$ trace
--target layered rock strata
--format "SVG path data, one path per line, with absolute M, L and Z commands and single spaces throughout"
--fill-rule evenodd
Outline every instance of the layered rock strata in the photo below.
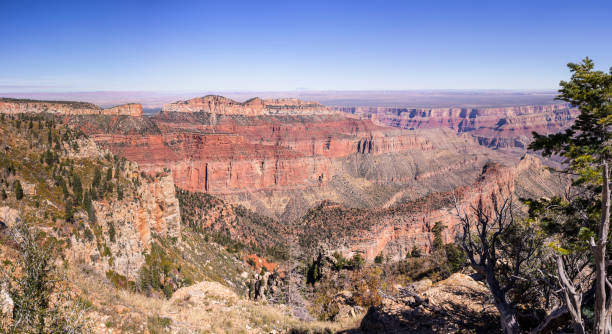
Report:
M 216 95 L 208 95 L 203 97 L 180 101 L 164 105 L 162 109 L 163 112 L 204 112 L 213 114 L 228 115 L 242 115 L 249 116 L 279 114 L 295 114 L 299 115 L 308 114 L 319 114 L 332 113 L 333 111 L 317 102 L 303 101 L 294 98 L 268 99 L 253 98 L 241 103 L 225 97 Z
M 94 104 L 82 102 L 62 101 L 44 101 L 4 98 L 0 98 L 0 113 L 8 114 L 31 113 L 45 113 L 61 115 L 111 115 L 142 116 L 142 105 L 133 103 L 116 106 L 108 109 L 104 109 Z
M 92 126 L 90 120 L 84 118 L 72 123 L 116 153 L 136 162 L 146 171 L 156 172 L 171 168 L 175 184 L 186 190 L 203 192 L 219 196 L 269 216 L 289 220 L 298 218 L 319 201 L 327 199 L 364 207 L 384 205 L 396 191 L 395 187 L 413 183 L 419 194 L 439 189 L 451 189 L 475 176 L 486 160 L 488 152 L 469 137 L 459 136 L 446 128 L 411 132 L 377 125 L 369 120 L 347 117 L 341 114 L 309 115 L 266 115 L 260 116 L 222 115 L 200 112 L 163 112 L 134 126 L 118 122 Z
M 351 257 L 356 253 L 360 253 L 368 260 L 372 261 L 377 255 L 382 254 L 394 260 L 404 259 L 414 246 L 425 252 L 429 252 L 433 243 L 432 230 L 436 222 L 441 222 L 445 227 L 442 233 L 444 242 L 452 242 L 459 231 L 459 221 L 457 217 L 457 211 L 470 213 L 481 198 L 485 206 L 490 206 L 492 197 L 506 198 L 515 193 L 515 203 L 521 194 L 535 197 L 548 196 L 561 193 L 569 182 L 567 178 L 559 179 L 559 176 L 548 171 L 539 158 L 527 155 L 516 165 L 503 165 L 491 162 L 486 164 L 473 183 L 457 187 L 449 191 L 434 192 L 415 200 L 409 200 L 387 207 L 364 210 L 351 208 L 332 202 L 326 202 L 310 210 L 301 220 L 302 246 L 306 249 L 314 249 L 317 245 L 324 244 L 328 248 L 338 251 L 347 257 Z
M 552 105 L 521 106 L 498 108 L 445 108 L 423 109 L 375 107 L 338 107 L 333 109 L 353 115 L 370 118 L 376 123 L 406 129 L 435 128 L 449 128 L 461 133 L 467 132 L 474 136 L 480 144 L 494 148 L 509 148 L 516 147 L 525 149 L 532 139 L 532 131 L 544 134 L 555 133 L 570 126 L 577 115 L 578 111 L 566 104 L 550 104 Z

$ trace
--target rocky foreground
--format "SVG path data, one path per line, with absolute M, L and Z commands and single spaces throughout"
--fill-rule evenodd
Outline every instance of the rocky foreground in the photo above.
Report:
M 433 284 L 430 280 L 425 280 L 400 288 L 397 296 L 387 296 L 383 298 L 381 305 L 370 309 L 364 317 L 359 329 L 365 333 L 455 333 L 472 331 L 478 333 L 489 333 L 499 331 L 497 320 L 499 316 L 494 306 L 489 299 L 489 292 L 484 283 L 475 281 L 472 277 L 457 273 L 446 279 Z

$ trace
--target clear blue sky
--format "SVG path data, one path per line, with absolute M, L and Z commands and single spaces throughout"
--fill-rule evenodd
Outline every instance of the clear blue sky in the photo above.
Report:
M 612 1 L 499 1 L 495 0 L 483 1 L 232 1 L 56 1 L 0 0 L 0 91 L 179 90 L 283 90 L 306 89 L 337 90 L 398 89 L 555 89 L 560 80 L 570 76 L 564 64 L 590 56 L 602 70 L 612 66 Z

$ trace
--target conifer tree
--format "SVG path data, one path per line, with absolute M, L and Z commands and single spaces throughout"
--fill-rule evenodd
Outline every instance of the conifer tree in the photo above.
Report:
M 17 181 L 14 181 L 13 185 L 15 196 L 17 200 L 21 200 L 22 199 L 24 195 L 23 190 L 21 184 L 19 180 L 15 180 Z

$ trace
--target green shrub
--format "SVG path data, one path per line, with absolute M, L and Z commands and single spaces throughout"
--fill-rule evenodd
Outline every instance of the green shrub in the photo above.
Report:
M 160 315 L 156 315 L 154 316 L 149 316 L 147 320 L 147 327 L 150 333 L 153 334 L 165 333 L 173 321 L 169 318 L 163 317 L 158 316 Z
M 384 261 L 384 257 L 382 253 L 379 254 L 375 257 L 374 262 L 378 264 L 382 264 Z
M 336 252 L 333 253 L 333 257 L 336 259 L 336 263 L 335 266 L 336 270 L 340 270 L 344 268 L 347 264 L 348 262 L 346 258 L 344 258 L 342 254 L 336 251 Z
M 420 249 L 419 249 L 415 246 L 414 245 L 410 253 L 410 256 L 414 258 L 418 258 L 422 256 Z
M 365 262 L 365 260 L 360 253 L 355 253 L 353 257 L 350 262 L 350 264 L 353 268 L 358 269 L 360 269 L 363 265 Z

